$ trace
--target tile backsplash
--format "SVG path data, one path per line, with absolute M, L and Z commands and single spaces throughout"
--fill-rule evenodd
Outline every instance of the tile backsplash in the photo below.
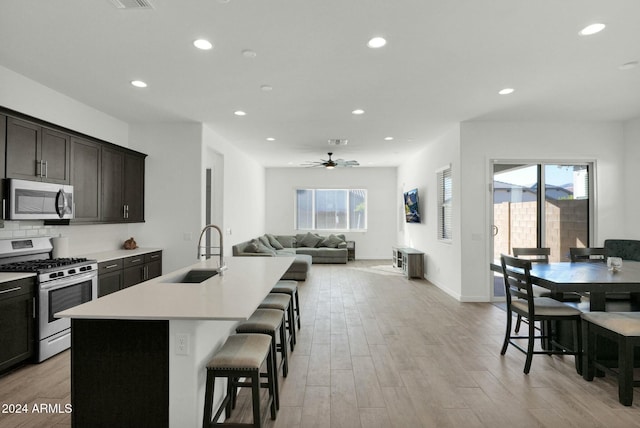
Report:
M 43 236 L 58 236 L 59 232 L 59 226 L 54 226 L 44 225 L 44 221 L 5 221 L 0 231 L 0 239 L 6 239 L 23 238 Z

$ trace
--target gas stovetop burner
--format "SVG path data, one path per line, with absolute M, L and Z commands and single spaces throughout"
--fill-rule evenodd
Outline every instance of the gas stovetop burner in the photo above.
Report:
M 85 264 L 91 261 L 86 258 L 59 258 L 55 259 L 29 260 L 27 261 L 17 262 L 0 265 L 0 271 L 11 272 L 44 272 L 63 267 L 69 267 L 71 266 Z

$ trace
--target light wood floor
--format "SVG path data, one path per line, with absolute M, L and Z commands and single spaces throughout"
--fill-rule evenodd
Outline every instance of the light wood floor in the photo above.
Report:
M 267 420 L 267 427 L 399 427 L 640 427 L 640 392 L 637 388 L 633 407 L 622 406 L 617 399 L 617 385 L 610 376 L 587 382 L 576 374 L 573 358 L 535 356 L 530 375 L 523 375 L 524 355 L 511 347 L 505 356 L 499 355 L 505 324 L 505 312 L 490 303 L 459 303 L 425 280 L 409 280 L 394 272 L 386 261 L 358 261 L 343 265 L 313 265 L 308 281 L 299 284 L 302 312 L 302 326 L 295 351 L 290 355 L 290 375 L 281 381 L 281 407 L 276 421 Z M 0 379 L 0 403 L 69 403 L 69 353 L 66 352 L 42 364 L 24 367 Z M 0 415 L 0 427 L 69 427 L 69 415 Z M 233 419 L 250 420 L 250 402 L 242 392 Z

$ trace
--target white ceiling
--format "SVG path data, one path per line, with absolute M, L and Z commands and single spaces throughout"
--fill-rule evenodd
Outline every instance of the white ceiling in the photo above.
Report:
M 187 121 L 204 122 L 266 166 L 286 166 L 326 157 L 328 151 L 335 152 L 334 158 L 357 159 L 362 166 L 397 165 L 458 121 L 477 120 L 623 121 L 640 116 L 640 67 L 620 71 L 619 65 L 640 59 L 640 0 L 152 0 L 153 10 L 117 10 L 109 0 L 2 0 L 0 4 L 0 64 L 126 122 Z M 606 30 L 596 35 L 582 38 L 577 31 L 594 22 L 606 23 Z M 389 43 L 376 51 L 365 46 L 369 37 L 383 35 Z M 216 45 L 212 51 L 199 51 L 191 45 L 196 38 L 207 38 Z M 348 138 L 347 146 L 330 147 L 327 139 Z M 136 78 L 146 81 L 149 87 L 137 90 L 128 83 Z M 501 96 L 496 93 L 507 86 L 517 89 L 511 96 Z M 246 59 L 241 51 L 249 49 L 258 55 Z M 366 113 L 356 117 L 350 112 L 359 107 Z M 236 110 L 246 110 L 244 118 L 233 115 Z M 272 85 L 273 91 L 261 91 L 261 85 Z

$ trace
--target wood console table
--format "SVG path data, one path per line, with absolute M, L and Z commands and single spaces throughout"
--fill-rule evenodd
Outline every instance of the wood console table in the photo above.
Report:
M 394 246 L 392 247 L 393 255 L 393 266 L 395 267 L 402 268 L 404 275 L 410 278 L 424 278 L 424 252 L 411 248 Z

